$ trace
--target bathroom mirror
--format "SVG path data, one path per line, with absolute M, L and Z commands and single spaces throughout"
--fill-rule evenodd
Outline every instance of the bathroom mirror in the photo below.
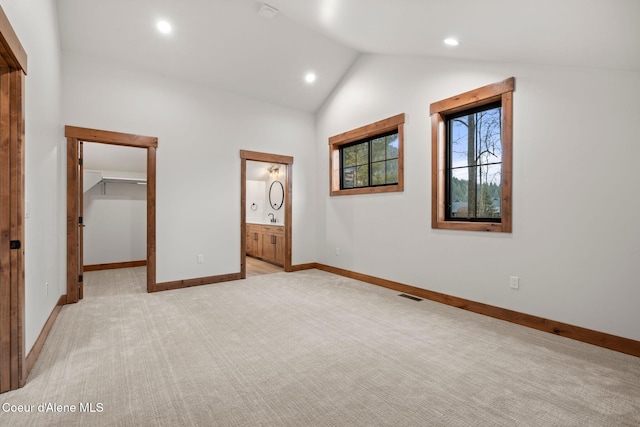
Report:
M 271 185 L 269 191 L 269 200 L 271 207 L 275 210 L 279 210 L 282 206 L 284 199 L 284 189 L 283 184 L 279 181 L 274 181 Z

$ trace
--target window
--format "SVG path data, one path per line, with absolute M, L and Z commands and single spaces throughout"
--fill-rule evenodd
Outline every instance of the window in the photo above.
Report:
M 403 191 L 403 137 L 404 113 L 396 116 L 329 138 L 330 150 L 330 191 L 331 195 L 360 194 Z
M 484 231 L 511 232 L 511 202 L 512 94 L 516 79 L 511 78 L 504 81 L 490 85 L 432 104 L 430 110 L 432 121 L 432 228 Z
M 398 183 L 398 131 L 340 147 L 340 167 L 341 189 L 371 187 L 381 185 L 392 185 Z

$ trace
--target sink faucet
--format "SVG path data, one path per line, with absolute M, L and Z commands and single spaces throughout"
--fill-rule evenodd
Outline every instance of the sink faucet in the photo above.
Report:
M 275 223 L 276 221 L 276 219 L 273 213 L 270 213 L 267 215 L 271 217 L 270 221 L 271 223 Z

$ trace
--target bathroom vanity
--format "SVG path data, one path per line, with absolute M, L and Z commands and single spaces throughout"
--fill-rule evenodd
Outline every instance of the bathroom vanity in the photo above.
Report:
M 281 225 L 269 225 L 253 223 L 246 223 L 246 255 L 261 259 L 264 261 L 280 266 L 284 266 L 284 227 Z

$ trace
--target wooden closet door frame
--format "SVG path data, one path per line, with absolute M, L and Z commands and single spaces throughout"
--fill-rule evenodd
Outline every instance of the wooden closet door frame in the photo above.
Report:
M 22 387 L 26 380 L 26 362 L 24 321 L 25 305 L 24 274 L 24 189 L 25 185 L 24 166 L 24 138 L 25 134 L 24 113 L 24 96 L 25 78 L 27 71 L 27 55 L 2 8 L 0 7 L 0 182 L 0 372 L 0 393 Z
M 293 183 L 292 169 L 294 158 L 289 156 L 258 152 L 244 150 L 240 150 L 241 166 L 241 244 L 241 280 L 246 278 L 246 160 L 268 163 L 286 164 L 285 191 L 284 201 L 285 213 L 285 221 L 284 228 L 285 233 L 284 242 L 285 246 L 284 263 L 284 272 L 293 272 L 292 263 L 292 181 Z
M 156 292 L 156 153 L 158 142 L 157 137 L 152 137 L 93 129 L 70 126 L 65 126 L 65 134 L 67 141 L 67 291 L 66 304 L 75 303 L 80 299 L 80 277 L 84 266 L 78 265 L 79 239 L 81 235 L 79 231 L 79 202 L 81 189 L 78 184 L 80 181 L 78 163 L 78 146 L 80 142 L 89 142 L 141 148 L 147 149 L 147 292 Z

